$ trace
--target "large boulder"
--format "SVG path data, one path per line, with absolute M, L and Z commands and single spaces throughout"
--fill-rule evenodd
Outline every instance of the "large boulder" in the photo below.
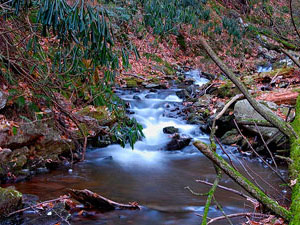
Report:
M 0 221 L 6 216 L 10 213 L 15 211 L 21 208 L 22 206 L 22 194 L 19 192 L 11 188 L 0 188 Z
M 49 122 L 41 121 L 36 122 L 20 124 L 15 134 L 10 134 L 12 133 L 5 129 L 0 130 L 0 179 L 6 180 L 8 172 L 11 172 L 15 175 L 22 175 L 22 170 L 34 167 L 44 167 L 49 162 L 60 162 L 60 155 L 69 155 L 71 151 L 75 151 L 75 144 L 70 140 L 63 138 L 55 126 Z
M 234 107 L 234 115 L 237 122 L 242 121 L 248 120 L 249 121 L 267 121 L 258 113 L 257 113 L 255 109 L 251 106 L 249 102 L 245 99 L 246 100 L 241 100 L 236 103 Z M 269 138 L 275 135 L 278 131 L 278 129 L 276 128 L 269 127 L 259 126 L 259 129 L 261 133 L 265 138 Z M 278 108 L 276 104 L 271 102 L 264 102 L 262 101 L 259 103 L 264 110 L 273 113 L 273 111 L 271 110 L 275 110 Z M 252 132 L 259 133 L 254 125 L 244 125 L 245 128 Z
M 62 138 L 61 133 L 55 128 L 54 124 L 38 121 L 31 123 L 25 123 L 20 125 L 15 135 L 10 135 L 9 132 L 5 132 L 0 131 L 0 133 L 2 132 L 2 136 L 6 138 L 0 138 L 0 147 L 4 148 L 8 148 L 14 151 L 20 151 L 26 155 L 29 155 L 29 150 L 22 147 L 30 147 L 31 154 L 34 150 L 36 156 L 38 156 L 54 160 L 59 155 L 74 149 L 75 147 L 70 140 L 66 140 Z

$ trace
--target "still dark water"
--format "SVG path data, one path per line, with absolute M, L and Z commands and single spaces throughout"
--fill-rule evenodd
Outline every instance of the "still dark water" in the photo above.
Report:
M 175 95 L 176 88 L 171 90 L 161 90 L 155 93 L 147 91 L 138 92 L 120 91 L 119 96 L 130 103 L 130 110 L 134 112 L 133 116 L 143 125 L 146 138 L 136 144 L 134 150 L 128 147 L 124 149 L 117 145 L 112 145 L 106 148 L 92 149 L 87 153 L 87 161 L 73 165 L 72 171 L 67 169 L 54 171 L 48 174 L 38 175 L 29 181 L 16 184 L 16 189 L 24 193 L 38 195 L 41 201 L 55 198 L 66 193 L 66 188 L 89 189 L 115 201 L 126 203 L 136 201 L 145 208 L 139 211 L 118 210 L 106 213 L 100 213 L 85 219 L 72 219 L 71 224 L 114 224 L 118 225 L 125 224 L 147 225 L 160 224 L 185 224 L 192 225 L 201 223 L 201 218 L 195 214 L 203 214 L 206 197 L 193 196 L 185 187 L 190 186 L 194 191 L 204 193 L 208 191 L 209 187 L 195 182 L 196 178 L 213 182 L 215 175 L 212 163 L 191 145 L 180 151 L 165 151 L 164 147 L 170 139 L 162 130 L 165 126 L 174 126 L 179 128 L 180 133 L 189 135 L 195 140 L 200 140 L 208 142 L 208 136 L 202 133 L 198 126 L 188 124 L 177 115 L 178 110 L 183 102 Z M 239 163 L 240 160 L 249 171 L 254 170 L 257 174 L 253 175 L 260 183 L 267 193 L 283 201 L 286 192 L 283 187 L 279 187 L 281 181 L 268 169 L 256 160 L 252 160 L 237 153 L 231 148 L 227 148 L 236 166 L 243 171 Z M 227 214 L 253 211 L 253 206 L 242 198 L 231 193 L 218 189 L 215 195 L 216 199 L 220 203 Z M 226 186 L 240 190 L 241 189 L 225 175 L 220 183 Z M 222 215 L 213 203 L 208 217 L 213 217 Z M 214 224 L 228 224 L 225 220 Z M 240 220 L 233 220 L 233 224 L 240 224 Z M 259 176 L 263 178 L 268 184 L 261 182 Z M 205 81 L 198 79 L 198 85 Z M 269 184 L 275 187 L 273 190 Z

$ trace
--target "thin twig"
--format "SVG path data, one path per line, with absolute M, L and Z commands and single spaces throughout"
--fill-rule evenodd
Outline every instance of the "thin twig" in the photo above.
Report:
M 275 166 L 276 170 L 278 170 L 278 167 L 273 155 L 265 141 L 261 132 L 259 128 L 255 122 L 254 122 L 256 129 L 258 132 L 261 138 L 261 140 L 262 140 L 265 147 L 269 153 Z
M 283 182 L 287 184 L 288 184 L 288 183 L 277 170 L 276 170 L 267 162 L 262 158 L 252 146 L 250 142 L 248 140 L 242 133 L 235 119 L 233 120 L 235 124 L 235 125 L 237 128 L 239 132 L 242 136 L 245 141 L 246 139 L 246 141 L 248 144 L 250 148 L 255 154 L 257 157 L 261 159 L 263 163 L 267 165 Z
M 9 217 L 16 214 L 23 212 L 34 207 L 38 207 L 44 204 L 46 204 L 54 202 L 60 201 L 71 198 L 68 196 L 64 196 L 54 199 L 45 201 L 32 206 L 27 207 L 13 212 L 7 215 L 7 217 Z
M 199 193 L 195 192 L 188 186 L 184 188 L 188 190 L 194 195 L 199 196 L 206 196 L 209 194 L 207 193 Z
M 243 217 L 269 217 L 270 215 L 260 213 L 256 213 L 249 212 L 245 213 L 239 213 L 231 214 L 227 215 L 228 218 Z M 220 220 L 226 219 L 226 217 L 224 216 L 219 216 L 221 217 L 217 217 L 210 220 L 207 224 L 207 225 L 211 224 Z
M 257 202 L 258 201 L 253 198 L 241 192 L 231 188 L 225 187 L 227 186 L 223 186 L 219 184 L 218 185 L 217 187 L 223 190 L 231 192 L 240 196 L 246 199 L 252 201 L 250 202 L 255 202 L 253 201 Z M 196 180 L 197 183 L 200 183 L 205 184 L 211 186 L 214 184 L 204 180 Z
M 226 218 L 230 225 L 234 225 L 233 224 L 230 219 L 227 215 L 223 209 L 223 208 L 216 200 L 214 195 L 213 198 L 216 205 L 222 213 L 225 218 Z
M 228 158 L 230 163 L 233 168 L 237 170 L 237 169 L 234 165 L 232 160 L 231 159 L 231 158 L 226 151 L 220 142 L 220 141 L 215 135 L 215 139 L 219 145 L 224 154 L 226 154 L 227 158 Z

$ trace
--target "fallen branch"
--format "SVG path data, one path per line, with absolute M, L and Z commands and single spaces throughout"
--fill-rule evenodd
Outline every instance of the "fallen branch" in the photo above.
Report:
M 90 208 L 95 208 L 104 211 L 109 211 L 117 209 L 128 209 L 135 210 L 140 209 L 140 208 L 136 202 L 135 202 L 128 204 L 117 203 L 91 191 L 86 189 L 85 190 L 81 190 L 69 189 L 68 191 L 72 198 L 73 198 L 86 206 Z
M 232 167 L 221 157 L 216 153 L 211 151 L 207 145 L 199 141 L 195 142 L 194 143 L 195 148 L 196 147 L 217 166 L 221 169 L 230 177 L 244 189 L 252 196 L 260 202 L 267 208 L 271 210 L 272 212 L 286 220 L 290 220 L 291 218 L 291 212 L 286 209 L 278 204 L 276 201 L 267 196 L 267 195 L 251 182 L 247 179 L 241 174 Z
M 242 217 L 269 217 L 270 215 L 263 214 L 259 213 L 253 213 L 249 212 L 247 213 L 242 213 L 230 214 L 225 216 L 215 217 L 217 218 L 212 218 L 207 224 L 207 225 L 211 224 L 220 220 L 223 220 L 227 218 L 225 217 L 229 218 Z
M 228 191 L 238 195 L 246 199 L 247 200 L 251 201 L 253 204 L 253 202 L 257 202 L 256 200 L 249 196 L 245 194 L 234 189 L 230 188 L 220 185 L 217 186 L 217 187 L 226 191 Z M 211 186 L 214 184 L 204 180 L 196 180 L 196 182 L 204 184 Z

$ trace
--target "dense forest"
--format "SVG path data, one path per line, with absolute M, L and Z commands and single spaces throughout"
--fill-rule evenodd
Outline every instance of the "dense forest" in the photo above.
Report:
M 233 224 L 300 224 L 300 96 L 300 0 L 294 0 L 116 0 L 0 0 L 0 224 Z

